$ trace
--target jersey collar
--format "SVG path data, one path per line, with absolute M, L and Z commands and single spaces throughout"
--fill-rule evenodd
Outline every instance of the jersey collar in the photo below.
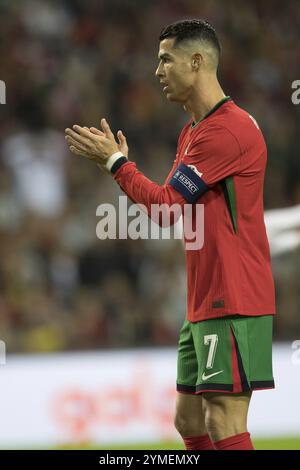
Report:
M 201 122 L 212 114 L 218 109 L 225 103 L 231 100 L 231 98 L 230 96 L 226 96 L 215 105 L 206 115 L 196 122 L 192 122 L 191 127 L 193 129 Z

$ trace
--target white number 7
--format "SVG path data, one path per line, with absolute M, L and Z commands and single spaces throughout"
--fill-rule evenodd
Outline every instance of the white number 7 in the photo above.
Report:
M 210 346 L 209 349 L 208 357 L 206 365 L 206 369 L 212 369 L 215 357 L 217 345 L 218 343 L 218 335 L 216 334 L 211 334 L 209 335 L 205 335 L 204 338 L 204 344 Z

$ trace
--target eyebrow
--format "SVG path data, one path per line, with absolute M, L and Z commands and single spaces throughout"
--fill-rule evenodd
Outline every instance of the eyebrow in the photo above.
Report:
M 167 53 L 163 53 L 158 55 L 158 59 L 170 58 L 173 57 L 169 54 Z

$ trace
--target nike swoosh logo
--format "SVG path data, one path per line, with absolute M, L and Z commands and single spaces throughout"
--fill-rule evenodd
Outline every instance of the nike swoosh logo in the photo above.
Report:
M 223 372 L 223 370 L 210 374 L 206 375 L 205 372 L 202 374 L 202 379 L 203 381 L 207 380 L 212 377 L 217 375 Z

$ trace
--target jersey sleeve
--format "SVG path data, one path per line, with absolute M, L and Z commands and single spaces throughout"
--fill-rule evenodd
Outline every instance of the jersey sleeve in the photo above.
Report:
M 185 199 L 173 188 L 169 185 L 160 186 L 149 179 L 141 172 L 136 167 L 135 163 L 131 162 L 127 162 L 118 169 L 114 176 L 114 178 L 121 188 L 133 202 L 145 206 L 148 216 L 162 227 L 166 227 L 175 224 L 182 214 L 182 209 L 185 203 Z M 153 206 L 160 206 L 161 210 L 158 215 L 153 210 Z
M 169 182 L 170 185 L 175 189 L 190 203 L 196 202 L 198 198 L 216 184 L 227 177 L 240 171 L 241 159 L 241 152 L 239 144 L 236 138 L 230 131 L 224 127 L 211 127 L 191 144 L 187 153 L 175 170 Z

